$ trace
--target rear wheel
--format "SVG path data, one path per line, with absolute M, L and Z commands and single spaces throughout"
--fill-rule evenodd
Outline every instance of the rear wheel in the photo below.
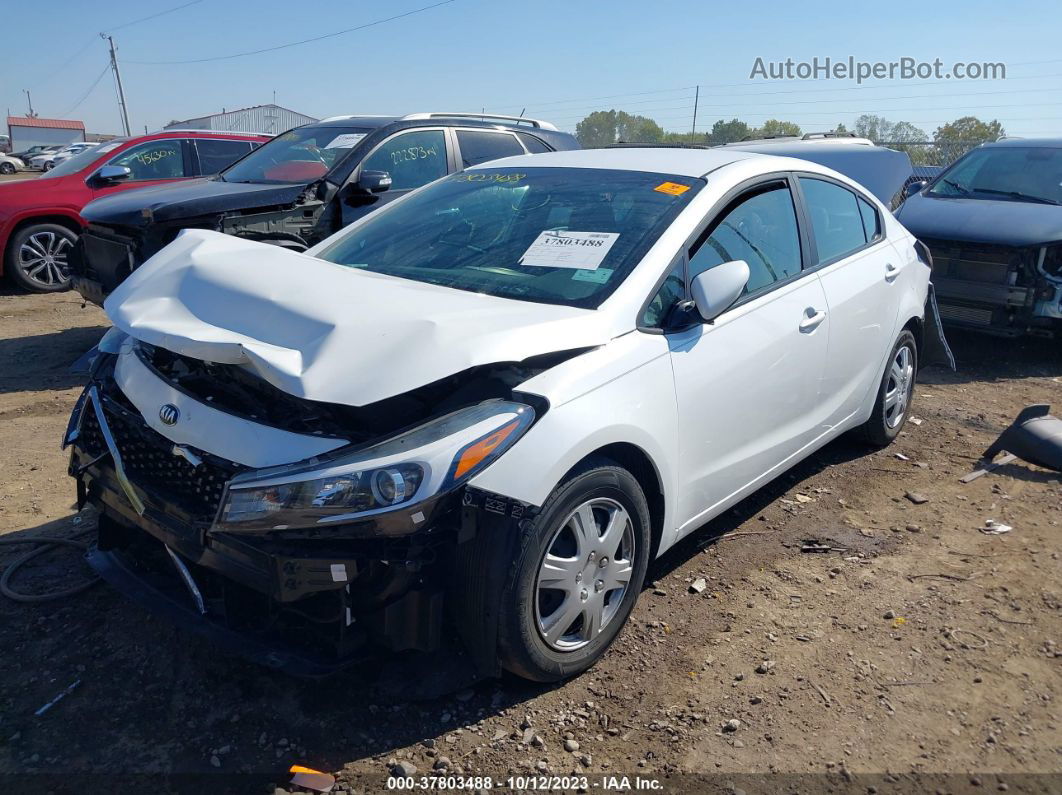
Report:
M 16 284 L 30 292 L 55 292 L 68 289 L 70 284 L 68 256 L 77 236 L 63 225 L 49 223 L 40 223 L 24 227 L 11 237 L 6 255 L 5 270 Z
M 15 165 L 7 161 L 0 163 L 0 174 L 7 175 L 15 174 L 16 170 Z
M 895 343 L 880 384 L 873 413 L 868 421 L 859 429 L 866 440 L 875 446 L 884 447 L 899 435 L 909 416 L 912 400 L 918 361 L 917 343 L 913 334 L 908 330 L 904 330 Z
M 556 681 L 577 674 L 592 666 L 614 641 L 629 616 L 644 581 L 650 547 L 649 509 L 639 484 L 629 472 L 602 458 L 589 464 L 554 491 L 522 541 L 513 571 L 503 591 L 498 648 L 503 668 L 534 681 Z

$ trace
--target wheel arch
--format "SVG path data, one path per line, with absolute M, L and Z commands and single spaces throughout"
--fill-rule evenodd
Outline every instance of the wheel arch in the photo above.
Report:
M 663 533 L 665 517 L 665 496 L 660 472 L 647 452 L 640 447 L 630 442 L 614 442 L 597 448 L 583 457 L 571 467 L 561 480 L 563 482 L 589 461 L 596 458 L 605 458 L 614 462 L 629 472 L 635 478 L 642 490 L 649 508 L 651 540 L 650 560 L 655 559 Z

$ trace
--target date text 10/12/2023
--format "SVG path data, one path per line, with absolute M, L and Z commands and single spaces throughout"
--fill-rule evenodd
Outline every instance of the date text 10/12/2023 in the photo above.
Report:
M 638 791 L 661 792 L 664 784 L 658 779 L 649 777 L 618 775 L 606 775 L 595 777 L 577 775 L 565 776 L 533 775 L 513 775 L 497 778 L 486 776 L 427 775 L 423 776 L 392 776 L 387 778 L 387 790 L 392 791 L 445 790 L 487 791 L 493 790 L 518 792 L 583 791 L 619 792 Z

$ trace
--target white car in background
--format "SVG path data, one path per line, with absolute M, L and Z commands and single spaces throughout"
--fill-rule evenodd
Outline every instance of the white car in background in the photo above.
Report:
M 0 154 L 0 174 L 5 175 L 10 175 L 25 169 L 25 165 L 21 159 L 5 154 Z
M 904 429 L 922 351 L 939 344 L 927 253 L 874 195 L 839 173 L 808 161 L 732 150 L 623 148 L 519 156 L 482 164 L 420 188 L 302 253 L 202 230 L 186 230 L 118 287 L 104 305 L 113 322 L 66 437 L 80 501 L 100 508 L 100 542 L 90 561 L 115 586 L 269 665 L 314 674 L 368 646 L 428 650 L 460 637 L 481 669 L 551 682 L 579 673 L 598 660 L 625 625 L 653 558 L 839 435 L 856 429 L 873 445 L 886 445 Z
M 79 153 L 95 147 L 100 143 L 92 142 L 76 142 L 56 151 L 36 156 L 31 159 L 29 164 L 31 168 L 39 170 L 47 171 L 59 164 Z

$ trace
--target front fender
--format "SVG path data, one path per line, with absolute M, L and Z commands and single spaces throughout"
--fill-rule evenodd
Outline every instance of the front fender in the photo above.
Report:
M 672 507 L 676 490 L 676 476 L 671 463 L 676 459 L 678 423 L 672 368 L 664 336 L 635 333 L 565 363 L 520 386 L 517 391 L 535 393 L 549 400 L 552 407 L 506 454 L 470 482 L 473 486 L 540 507 L 569 471 L 584 458 L 611 444 L 627 444 L 638 448 L 653 464 L 664 500 L 664 518 L 660 552 L 674 541 Z M 595 384 L 589 390 L 574 388 L 576 381 Z M 617 374 L 615 370 L 633 362 L 637 363 Z

